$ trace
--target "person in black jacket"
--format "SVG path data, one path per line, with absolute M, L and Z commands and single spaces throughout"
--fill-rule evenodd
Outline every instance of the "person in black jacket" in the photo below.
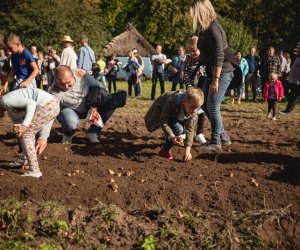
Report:
M 245 88 L 245 100 L 248 101 L 249 97 L 248 93 L 249 85 L 251 84 L 252 93 L 253 101 L 256 102 L 257 102 L 256 97 L 257 89 L 258 75 L 258 71 L 260 64 L 260 60 L 259 56 L 256 55 L 256 49 L 253 47 L 251 47 L 250 49 L 250 53 L 244 58 L 246 59 L 249 66 L 249 70 L 247 76 L 246 75 Z
M 211 3 L 209 0 L 194 0 L 190 7 L 190 11 L 193 21 L 193 30 L 195 31 L 199 23 L 200 25 L 200 31 L 197 46 L 201 52 L 200 59 L 206 68 L 207 77 L 203 85 L 204 101 L 202 108 L 206 113 L 211 123 L 211 141 L 209 145 L 201 148 L 208 150 L 218 150 L 222 148 L 222 145 L 230 145 L 231 143 L 229 136 L 224 128 L 221 115 L 220 107 L 226 91 L 234 75 L 233 72 L 234 70 L 233 63 L 235 63 L 235 57 L 228 45 L 226 35 L 222 27 L 217 20 L 217 16 Z

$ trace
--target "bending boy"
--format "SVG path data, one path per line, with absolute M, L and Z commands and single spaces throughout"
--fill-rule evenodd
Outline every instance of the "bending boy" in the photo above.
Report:
M 185 152 L 184 161 L 188 161 L 192 159 L 191 148 L 193 144 L 194 132 L 194 128 L 197 121 L 197 114 L 200 109 L 200 107 L 203 103 L 203 94 L 202 90 L 196 87 L 190 87 L 186 92 L 184 91 L 169 92 L 162 95 L 153 102 L 145 117 L 145 123 L 148 131 L 152 132 L 160 127 L 163 131 L 166 137 L 166 141 L 159 153 L 159 155 L 168 159 L 173 159 L 171 149 L 173 145 L 181 146 L 185 145 L 186 149 Z M 181 135 L 185 133 L 186 137 L 184 143 Z

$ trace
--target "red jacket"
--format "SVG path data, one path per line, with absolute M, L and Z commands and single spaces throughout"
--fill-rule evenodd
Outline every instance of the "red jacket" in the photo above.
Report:
M 277 80 L 275 82 L 275 91 L 277 98 L 278 101 L 281 101 L 284 93 L 284 89 L 282 84 L 281 81 Z M 270 85 L 271 81 L 267 81 L 269 82 L 266 82 L 265 86 L 264 95 L 264 100 L 266 101 L 268 100 Z

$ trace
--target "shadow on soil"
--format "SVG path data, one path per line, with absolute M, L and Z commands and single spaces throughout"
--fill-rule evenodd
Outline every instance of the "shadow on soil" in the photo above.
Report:
M 196 159 L 204 159 L 212 161 L 216 161 L 216 156 L 218 155 L 217 162 L 223 164 L 253 163 L 258 165 L 271 164 L 275 164 L 283 166 L 281 169 L 272 173 L 268 178 L 270 180 L 287 183 L 294 185 L 300 185 L 300 158 L 291 156 L 290 155 L 276 154 L 265 152 L 258 152 L 250 153 L 244 152 L 246 153 L 230 153 L 210 154 L 208 153 L 199 155 Z
M 123 156 L 130 158 L 135 161 L 139 161 L 143 162 L 140 158 L 149 158 L 158 153 L 146 152 L 140 152 L 146 149 L 155 149 L 160 145 L 151 140 L 151 138 L 144 136 L 136 136 L 129 132 L 121 132 L 115 131 L 112 133 L 108 132 L 104 132 L 101 136 L 100 141 L 101 139 L 101 144 L 90 144 L 86 139 L 86 143 L 79 146 L 77 145 L 72 145 L 71 150 L 76 154 L 84 156 L 90 156 L 105 155 L 110 156 L 115 158 L 119 158 Z

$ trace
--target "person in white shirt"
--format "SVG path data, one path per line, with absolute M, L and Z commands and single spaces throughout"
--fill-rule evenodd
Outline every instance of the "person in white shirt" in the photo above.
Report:
M 59 100 L 52 95 L 40 89 L 34 88 L 23 88 L 10 92 L 0 98 L 0 118 L 4 117 L 5 110 L 11 118 L 14 124 L 14 130 L 20 138 L 23 148 L 23 153 L 28 161 L 29 167 L 29 171 L 21 176 L 29 176 L 38 178 L 42 176 L 37 159 L 37 154 L 41 154 L 46 147 L 49 134 L 54 120 L 60 111 Z M 39 138 L 36 141 L 36 134 L 40 132 Z
M 62 40 L 64 48 L 61 55 L 60 65 L 64 65 L 68 66 L 72 69 L 76 69 L 77 67 L 77 55 L 74 50 L 73 47 L 73 43 L 74 41 L 69 37 L 71 36 L 64 36 Z
M 159 79 L 161 91 L 161 95 L 162 94 L 165 92 L 164 85 L 164 65 L 167 63 L 166 58 L 167 60 L 166 55 L 162 54 L 162 47 L 159 45 L 157 45 L 156 48 L 156 54 L 152 55 L 151 60 L 151 62 L 153 66 L 152 81 L 151 100 L 154 100 L 155 98 L 156 86 L 158 78 Z

